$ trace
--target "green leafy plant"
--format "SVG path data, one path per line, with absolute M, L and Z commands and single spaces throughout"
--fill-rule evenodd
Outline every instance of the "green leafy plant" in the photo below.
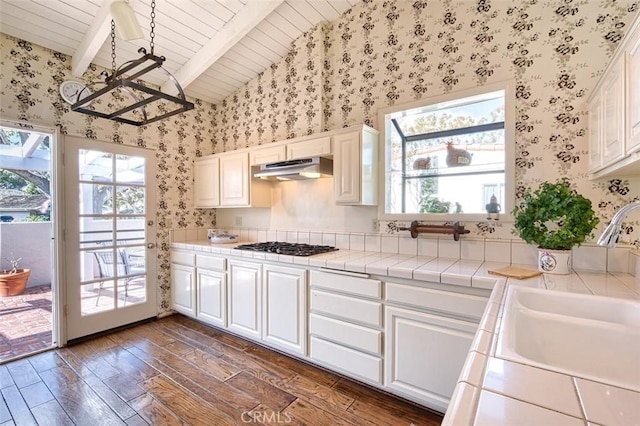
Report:
M 525 191 L 522 202 L 513 209 L 512 213 L 515 217 L 515 221 L 513 233 L 518 235 L 528 243 L 535 243 L 541 248 L 555 250 L 569 250 L 576 245 L 580 246 L 595 228 L 599 222 L 592 207 L 591 201 L 571 189 L 569 181 L 566 177 L 554 183 L 543 182 L 537 190 L 533 191 L 529 188 Z

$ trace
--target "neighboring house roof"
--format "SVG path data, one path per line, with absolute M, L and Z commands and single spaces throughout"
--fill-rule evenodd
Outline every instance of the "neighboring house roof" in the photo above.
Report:
M 36 195 L 26 194 L 22 191 L 11 189 L 0 189 L 0 210 L 7 211 L 11 210 L 18 211 L 41 210 L 44 204 L 49 199 L 47 195 L 41 194 Z

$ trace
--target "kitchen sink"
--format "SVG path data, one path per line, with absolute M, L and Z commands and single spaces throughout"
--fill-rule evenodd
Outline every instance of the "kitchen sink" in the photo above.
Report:
M 521 287 L 509 287 L 496 352 L 497 357 L 626 388 L 640 391 L 640 302 L 599 296 L 576 294 Z

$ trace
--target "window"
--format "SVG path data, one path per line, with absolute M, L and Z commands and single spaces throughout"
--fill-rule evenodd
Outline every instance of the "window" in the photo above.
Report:
M 381 111 L 385 140 L 385 167 L 384 198 L 382 218 L 391 218 L 433 214 L 450 215 L 475 215 L 485 218 L 490 209 L 493 214 L 498 204 L 500 214 L 511 210 L 513 189 L 513 107 L 510 86 L 504 83 L 404 105 Z

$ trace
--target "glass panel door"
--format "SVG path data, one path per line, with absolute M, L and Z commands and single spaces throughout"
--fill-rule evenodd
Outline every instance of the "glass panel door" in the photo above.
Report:
M 65 161 L 67 182 L 68 211 L 66 243 L 69 255 L 67 272 L 69 277 L 67 292 L 68 318 L 68 340 L 112 328 L 154 316 L 156 312 L 155 257 L 155 189 L 147 187 L 155 175 L 155 157 L 153 152 L 145 149 L 67 137 Z

